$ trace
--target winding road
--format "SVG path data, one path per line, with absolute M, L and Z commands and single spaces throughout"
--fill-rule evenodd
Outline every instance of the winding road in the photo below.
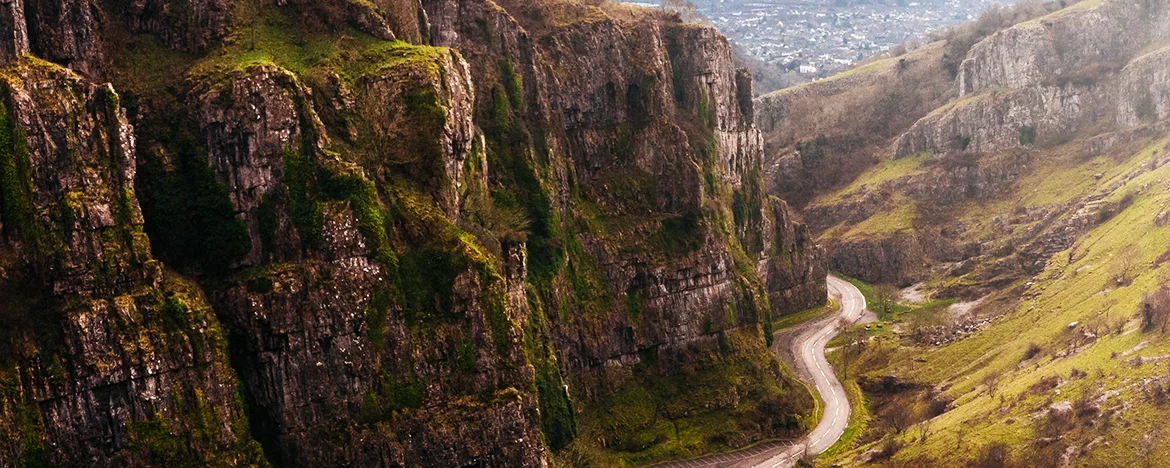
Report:
M 784 336 L 793 337 L 787 344 L 800 376 L 814 386 L 824 402 L 824 412 L 821 420 L 811 433 L 796 441 L 768 443 L 740 451 L 658 465 L 667 468 L 784 468 L 794 466 L 798 460 L 807 455 L 815 456 L 830 448 L 843 434 L 847 426 L 851 409 L 843 387 L 825 357 L 825 345 L 839 333 L 841 322 L 855 323 L 862 318 L 866 308 L 865 298 L 858 289 L 848 282 L 832 276 L 827 277 L 829 294 L 838 300 L 840 307 L 838 311 L 818 320 L 803 324 L 793 330 L 785 331 Z

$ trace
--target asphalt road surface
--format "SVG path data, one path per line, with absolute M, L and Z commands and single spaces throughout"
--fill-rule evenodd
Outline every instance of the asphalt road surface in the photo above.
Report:
M 858 289 L 848 282 L 829 275 L 828 280 L 829 294 L 838 300 L 840 307 L 839 311 L 819 320 L 804 324 L 784 335 L 796 337 L 787 343 L 796 362 L 798 372 L 802 378 L 813 385 L 824 402 L 824 412 L 821 420 L 811 433 L 796 441 L 764 443 L 745 450 L 664 464 L 658 467 L 673 468 L 784 468 L 794 466 L 802 457 L 818 455 L 832 446 L 843 434 L 847 426 L 851 409 L 843 388 L 825 357 L 825 345 L 839 333 L 841 321 L 853 323 L 861 319 L 866 307 L 865 298 Z

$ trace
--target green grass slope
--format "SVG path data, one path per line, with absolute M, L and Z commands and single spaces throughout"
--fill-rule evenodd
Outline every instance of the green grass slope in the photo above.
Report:
M 1044 270 L 1033 278 L 1021 279 L 987 300 L 972 313 L 985 316 L 991 322 L 963 339 L 938 347 L 921 346 L 901 335 L 870 342 L 859 361 L 882 363 L 863 368 L 863 379 L 891 376 L 937 393 L 936 399 L 950 402 L 946 413 L 900 430 L 871 424 L 868 431 L 877 431 L 845 450 L 828 454 L 823 463 L 858 464 L 876 457 L 891 466 L 925 466 L 973 462 L 997 454 L 996 444 L 1005 444 L 1008 466 L 1060 466 L 1063 462 L 1084 466 L 1111 466 L 1133 463 L 1161 466 L 1170 462 L 1170 448 L 1162 439 L 1166 435 L 1159 422 L 1170 416 L 1165 394 L 1170 371 L 1170 343 L 1159 329 L 1144 330 L 1141 312 L 1143 298 L 1162 287 L 1170 275 L 1170 226 L 1159 226 L 1158 219 L 1170 204 L 1170 167 L 1158 166 L 1166 141 L 1154 141 L 1137 151 L 1106 161 L 1094 158 L 1072 165 L 1043 165 L 1037 170 L 1047 175 L 1036 183 L 1020 183 L 1015 200 L 1026 204 L 1058 203 L 1072 195 L 1096 193 L 1106 202 L 1128 200 L 1116 214 L 1100 221 L 1070 248 L 1052 256 Z M 1063 191 L 1047 187 L 1059 183 Z

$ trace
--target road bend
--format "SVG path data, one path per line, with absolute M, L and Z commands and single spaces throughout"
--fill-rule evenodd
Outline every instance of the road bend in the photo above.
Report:
M 800 459 L 821 454 L 838 441 L 847 427 L 851 409 L 844 389 L 825 357 L 826 344 L 841 331 L 841 322 L 854 323 L 860 320 L 866 308 L 865 298 L 858 289 L 848 282 L 830 275 L 827 279 L 830 296 L 838 300 L 840 308 L 837 312 L 819 320 L 804 324 L 787 335 L 796 337 L 788 343 L 800 377 L 815 388 L 824 403 L 822 419 L 809 434 L 795 441 L 764 443 L 748 449 L 689 460 L 671 462 L 656 466 L 663 468 L 784 468 L 794 466 Z

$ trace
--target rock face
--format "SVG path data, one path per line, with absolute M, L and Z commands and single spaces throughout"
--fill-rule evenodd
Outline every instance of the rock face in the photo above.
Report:
M 1087 121 L 1075 117 L 1085 115 L 1081 109 L 1088 106 L 1087 98 L 1081 91 L 1050 87 L 1001 92 L 990 92 L 965 98 L 938 110 L 919 121 L 896 141 L 895 157 L 902 157 L 922 152 L 939 154 L 951 151 L 979 154 L 994 153 L 1034 144 L 1038 138 L 1053 140 L 1067 137 Z
M 1167 77 L 1163 70 L 1168 50 L 1158 47 L 1170 34 L 1170 9 L 1158 2 L 1138 3 L 1110 1 L 1080 3 L 1064 10 L 996 33 L 973 46 L 960 67 L 956 84 L 961 99 L 924 117 L 896 141 L 895 158 L 926 151 L 935 154 L 953 150 L 984 154 L 1068 139 L 1076 132 L 1107 118 L 1123 126 L 1134 126 L 1163 119 L 1170 104 L 1164 91 Z
M 966 206 L 983 204 L 1028 192 L 1018 185 L 1053 156 L 1051 148 L 1061 145 L 1087 159 L 1159 136 L 1168 109 L 1165 38 L 1170 11 L 1163 2 L 1082 2 L 995 33 L 972 46 L 958 68 L 949 100 L 873 147 L 872 152 L 849 155 L 849 165 L 866 166 L 871 159 L 899 161 L 886 163 L 889 172 L 871 172 L 838 194 L 823 196 L 802 208 L 803 215 L 831 252 L 831 268 L 865 280 L 903 284 L 944 275 L 963 285 L 951 293 L 977 296 L 982 288 L 1041 271 L 1052 254 L 1073 245 L 1111 207 L 1101 205 L 1101 198 L 1066 201 L 1041 209 L 1017 207 L 1019 211 L 995 223 L 994 236 L 974 226 L 957 222 L 955 214 Z M 803 142 L 770 158 L 778 184 L 771 190 L 781 193 L 812 160 L 840 160 L 842 144 L 826 129 L 807 120 L 871 111 L 865 100 L 839 107 L 829 100 L 824 111 L 793 117 L 788 110 L 806 101 L 813 88 L 794 90 L 762 98 L 756 107 L 764 112 L 757 119 L 767 132 Z M 879 62 L 818 86 L 823 96 L 856 95 L 872 90 L 869 86 L 881 76 Z M 913 221 L 887 223 L 894 211 Z M 935 79 L 915 77 L 929 88 Z
M 250 435 L 233 370 L 228 364 L 224 334 L 197 286 L 167 271 L 152 258 L 133 184 L 136 172 L 134 135 L 112 87 L 89 84 L 70 71 L 27 56 L 6 67 L 3 74 L 4 101 L 0 121 L 0 165 L 3 169 L 3 233 L 0 251 L 0 304 L 5 324 L 2 332 L 4 393 L 0 397 L 0 430 L 8 436 L 0 449 L 0 461 L 13 465 L 81 465 L 116 466 L 130 464 L 246 464 L 264 461 Z
M 881 239 L 854 241 L 846 240 L 830 244 L 828 248 L 832 250 L 831 268 L 849 276 L 856 275 L 874 283 L 907 286 L 922 278 L 927 269 L 928 261 L 922 245 L 915 236 L 907 234 L 899 234 Z
M 1167 9 L 1161 2 L 1130 2 L 1105 1 L 1101 2 L 1084 2 L 1040 19 L 1026 22 L 1000 32 L 975 45 L 960 66 L 957 80 L 960 96 L 998 88 L 1018 89 L 1036 86 L 1048 82 L 1088 78 L 1093 72 L 1110 67 L 1117 68 L 1134 57 L 1145 45 L 1165 40 L 1170 34 Z
M 106 13 L 125 21 L 128 29 L 136 33 L 148 33 L 157 37 L 162 43 L 175 50 L 195 52 L 205 49 L 211 42 L 227 33 L 230 20 L 232 4 L 226 0 L 188 0 L 184 2 L 170 2 L 163 0 L 133 0 L 128 2 L 102 2 L 101 6 L 105 9 Z
M 0 329 L 0 375 L 6 383 L 0 397 L 0 466 L 44 462 L 63 465 L 503 466 L 540 467 L 577 435 L 578 410 L 605 401 L 644 368 L 666 375 L 684 372 L 694 356 L 718 356 L 730 333 L 764 350 L 773 318 L 824 302 L 825 256 L 783 201 L 766 196 L 761 178 L 762 136 L 754 127 L 750 77 L 732 65 L 730 44 L 715 31 L 657 12 L 613 6 L 604 9 L 572 1 L 288 1 L 251 13 L 222 1 L 21 3 L 0 4 L 0 24 L 15 40 L 4 44 L 7 124 L 0 118 L 0 310 L 17 325 Z M 808 408 L 779 403 L 775 423 L 759 437 L 783 436 Z M 774 364 L 764 385 L 803 401 Z M 732 388 L 733 406 L 750 395 Z
M 343 200 L 322 200 L 315 210 L 321 224 L 311 228 L 297 218 L 304 191 L 314 185 L 339 183 L 313 174 L 340 163 L 326 149 L 325 128 L 308 102 L 310 93 L 289 71 L 261 66 L 224 77 L 224 81 L 192 90 L 203 110 L 201 127 L 208 143 L 208 158 L 249 230 L 252 248 L 247 261 L 262 268 L 219 293 L 216 302 L 229 329 L 238 334 L 241 378 L 248 389 L 256 425 L 272 458 L 282 464 L 388 466 L 439 464 L 466 465 L 478 460 L 497 466 L 538 466 L 542 461 L 537 409 L 527 391 L 532 382 L 512 320 L 523 321 L 523 311 L 505 307 L 506 281 L 486 262 L 473 269 L 469 262 L 484 262 L 467 246 L 457 247 L 454 255 L 433 250 L 389 261 L 375 237 L 361 229 L 370 193 L 356 193 Z M 358 139 L 387 147 L 409 129 L 431 139 L 413 142 L 391 155 L 387 163 L 407 165 L 423 190 L 433 201 L 440 217 L 458 218 L 457 184 L 470 149 L 472 92 L 466 66 L 457 54 L 441 51 L 422 66 L 394 66 L 363 77 L 356 85 L 354 110 L 366 119 L 357 131 Z M 444 306 L 400 302 L 421 291 L 403 291 L 399 275 L 408 264 L 427 280 L 441 283 L 416 285 L 446 298 Z M 439 118 L 416 122 L 409 96 L 429 96 L 443 103 Z M 417 313 L 450 314 L 441 325 L 419 329 Z M 346 441 L 335 441 L 339 423 L 349 427 Z M 487 401 L 465 402 L 459 399 L 487 394 Z M 403 159 L 419 148 L 432 150 L 413 159 Z M 459 421 L 456 433 L 438 421 Z M 327 178 L 354 177 L 336 172 Z M 422 270 L 431 268 L 450 270 L 438 273 Z
M 192 107 L 200 110 L 199 125 L 206 142 L 208 163 L 215 171 L 217 180 L 223 181 L 233 205 L 248 227 L 251 247 L 246 263 L 250 265 L 263 264 L 265 253 L 277 260 L 295 260 L 301 258 L 301 241 L 289 216 L 281 216 L 283 211 L 276 211 L 278 230 L 287 234 L 273 237 L 266 250 L 261 234 L 261 205 L 268 201 L 274 203 L 283 186 L 285 154 L 301 151 L 299 146 L 315 144 L 311 136 L 301 132 L 302 108 L 297 102 L 304 102 L 308 94 L 291 73 L 279 68 L 260 67 L 233 75 L 214 89 L 201 93 L 196 89 Z
M 675 350 L 711 334 L 704 321 L 723 320 L 726 303 L 742 310 L 737 323 L 720 324 L 724 329 L 744 326 L 768 316 L 794 312 L 822 302 L 825 270 L 821 255 L 804 228 L 794 223 L 785 204 L 764 198 L 761 192 L 762 137 L 752 124 L 751 84 L 732 66 L 729 43 L 712 29 L 663 20 L 643 12 L 634 23 L 586 9 L 580 22 L 553 26 L 520 2 L 499 2 L 512 15 L 505 15 L 490 2 L 432 1 L 424 2 L 432 22 L 431 38 L 465 53 L 476 76 L 500 74 L 500 56 L 518 58 L 512 67 L 524 87 L 523 96 L 537 100 L 524 109 L 524 119 L 547 130 L 548 147 L 566 150 L 580 189 L 610 217 L 655 212 L 673 218 L 666 222 L 631 226 L 622 232 L 581 232 L 582 246 L 598 270 L 598 282 L 627 297 L 637 316 L 619 307 L 601 316 L 555 323 L 568 370 L 584 393 L 621 383 L 624 367 L 639 361 L 638 351 L 649 349 Z M 744 212 L 734 220 L 738 239 L 720 238 L 709 221 L 696 216 L 722 186 L 727 187 Z M 629 239 L 669 232 L 685 244 L 661 253 L 632 244 Z M 744 296 L 738 280 L 744 268 L 758 270 L 760 296 Z M 757 268 L 731 255 L 727 241 L 739 243 L 758 261 Z M 478 97 L 501 99 L 501 90 L 489 80 L 479 80 Z M 493 35 L 488 44 L 482 43 L 483 23 Z M 764 295 L 773 299 L 766 311 Z
M 47 2 L 35 1 L 26 3 L 24 15 L 27 22 L 27 30 L 32 53 L 83 74 L 95 74 L 100 67 L 101 43 L 98 39 L 97 23 L 94 17 L 96 9 L 87 0 L 63 0 Z M 25 0 L 14 0 L 19 3 Z

